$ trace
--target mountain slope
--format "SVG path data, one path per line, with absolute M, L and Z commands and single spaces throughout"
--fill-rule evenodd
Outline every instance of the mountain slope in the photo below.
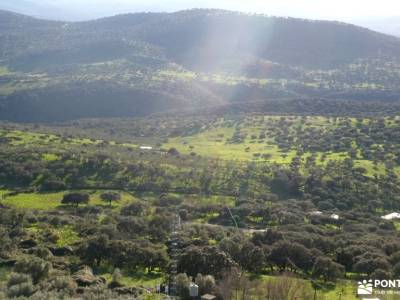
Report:
M 142 24 L 139 30 L 139 38 L 156 45 L 165 48 L 170 57 L 185 65 L 194 65 L 198 66 L 204 64 L 211 65 L 216 62 L 230 58 L 258 58 L 270 60 L 279 63 L 310 68 L 335 68 L 353 61 L 358 58 L 376 57 L 380 55 L 388 57 L 399 57 L 400 40 L 396 38 L 377 33 L 366 29 L 343 23 L 323 21 L 313 21 L 290 18 L 280 18 L 240 14 L 231 12 L 210 10 L 211 11 L 197 10 L 180 12 L 164 16 L 156 22 Z
M 249 15 L 221 10 L 192 10 L 173 13 L 143 13 L 122 15 L 84 22 L 61 22 L 42 20 L 0 10 L 0 119 L 35 121 L 52 121 L 84 117 L 131 116 L 144 115 L 178 109 L 193 109 L 237 102 L 261 101 L 274 98 L 301 97 L 315 97 L 380 100 L 400 100 L 400 39 L 344 23 Z
M 400 39 L 389 36 L 351 25 L 336 22 L 304 20 L 300 19 L 267 17 L 260 15 L 250 15 L 218 10 L 192 10 L 169 14 L 157 13 L 123 15 L 88 22 L 74 23 L 64 23 L 38 20 L 20 15 L 1 13 L 0 34 L 3 40 L 10 39 L 21 42 L 21 46 L 28 45 L 24 52 L 43 51 L 57 47 L 69 48 L 92 42 L 115 40 L 121 40 L 125 42 L 140 41 L 163 49 L 170 60 L 188 67 L 210 67 L 216 64 L 222 67 L 236 61 L 244 60 L 264 59 L 288 65 L 310 68 L 335 68 L 352 62 L 357 59 L 382 56 L 399 58 Z M 1 44 L 0 58 L 7 59 L 10 55 L 7 42 Z

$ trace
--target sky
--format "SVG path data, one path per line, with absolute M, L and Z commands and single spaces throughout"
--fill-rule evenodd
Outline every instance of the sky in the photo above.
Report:
M 91 19 L 99 17 L 131 12 L 154 11 L 158 12 L 163 11 L 174 11 L 193 8 L 219 8 L 247 12 L 262 13 L 270 15 L 299 17 L 317 19 L 339 20 L 343 21 L 393 17 L 400 14 L 400 0 L 382 0 L 378 1 L 368 0 L 0 0 L 0 9 L 6 9 L 46 18 L 74 20 Z

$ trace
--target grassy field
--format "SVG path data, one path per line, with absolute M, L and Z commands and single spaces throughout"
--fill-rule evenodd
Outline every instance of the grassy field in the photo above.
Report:
M 26 229 L 31 235 L 35 235 L 39 233 L 45 232 L 47 233 L 51 232 L 52 236 L 56 238 L 55 242 L 58 247 L 71 246 L 75 244 L 81 240 L 78 234 L 72 227 L 68 225 L 62 226 L 45 226 L 41 223 L 36 223 L 31 225 Z
M 287 129 L 289 134 L 295 137 L 294 142 L 289 149 L 282 149 L 273 137 L 276 127 L 280 130 L 279 123 L 282 116 L 254 116 L 235 120 L 221 119 L 208 124 L 195 133 L 168 138 L 161 146 L 163 149 L 176 148 L 180 153 L 188 155 L 199 155 L 203 157 L 211 157 L 225 160 L 250 161 L 265 163 L 290 164 L 295 157 L 300 156 L 304 164 L 310 156 L 315 156 L 317 164 L 326 164 L 330 161 L 339 161 L 350 157 L 349 153 L 345 152 L 321 151 L 306 151 L 299 154 L 295 147 L 296 141 L 296 129 L 307 130 L 313 129 L 325 131 L 336 129 L 338 122 L 347 121 L 356 129 L 360 121 L 354 118 L 341 119 L 335 120 L 331 118 L 316 116 L 304 118 L 289 116 L 290 125 Z M 0 130 L 0 137 L 11 139 L 10 144 L 14 146 L 33 147 L 49 147 L 54 151 L 42 154 L 42 159 L 48 161 L 57 160 L 60 152 L 67 150 L 71 147 L 90 146 L 98 146 L 103 140 L 80 137 L 72 137 L 64 138 L 59 135 L 35 132 L 29 132 L 18 130 Z M 353 160 L 356 166 L 365 168 L 368 176 L 381 175 L 385 174 L 385 166 L 383 162 L 374 163 L 361 157 L 358 145 L 354 142 L 352 148 L 359 153 Z M 117 144 L 113 141 L 109 141 L 109 145 L 117 147 L 139 149 L 138 143 L 134 141 L 129 141 Z M 391 127 L 396 126 L 398 118 L 385 120 L 385 126 Z M 365 118 L 361 120 L 361 124 L 369 124 L 372 120 Z M 395 167 L 396 173 L 400 175 L 400 167 Z M 148 137 L 149 145 L 153 142 L 153 137 Z M 146 145 L 146 138 L 141 138 L 142 143 Z M 371 152 L 375 149 L 378 145 L 372 145 Z
M 0 133 L 3 137 L 11 139 L 11 145 L 16 146 L 22 146 L 26 147 L 33 146 L 46 146 L 50 145 L 53 146 L 57 146 L 63 144 L 73 144 L 80 145 L 97 144 L 102 141 L 85 138 L 75 138 L 63 139 L 59 136 L 51 134 L 44 133 L 30 132 L 15 130 L 8 131 L 4 130 L 0 130 Z
M 8 205 L 15 207 L 24 209 L 28 209 L 45 210 L 54 209 L 61 205 L 61 200 L 65 192 L 59 192 L 57 193 L 23 193 L 16 195 L 6 197 L 2 202 L 3 204 Z
M 49 193 L 22 193 L 17 195 L 5 197 L 7 198 L 1 201 L 3 204 L 15 207 L 24 209 L 47 210 L 55 209 L 61 206 L 61 201 L 64 194 L 70 192 L 75 192 L 73 191 L 63 191 L 65 192 Z M 78 192 L 88 192 L 90 195 L 90 205 L 96 205 L 108 207 L 108 203 L 101 200 L 100 195 L 105 191 L 88 190 Z M 120 192 L 121 196 L 121 200 L 112 203 L 112 208 L 116 209 L 123 205 L 135 201 L 135 197 L 128 193 L 124 192 Z
M 190 154 L 216 158 L 227 160 L 245 161 L 264 162 L 282 164 L 290 164 L 295 157 L 300 156 L 302 163 L 306 162 L 307 158 L 315 156 L 317 164 L 322 164 L 326 165 L 329 161 L 342 161 L 351 156 L 348 152 L 337 152 L 329 151 L 325 152 L 317 151 L 306 151 L 299 154 L 294 146 L 297 142 L 296 130 L 314 130 L 331 131 L 337 128 L 339 122 L 347 121 L 356 129 L 360 121 L 354 118 L 341 119 L 335 120 L 331 118 L 319 116 L 306 117 L 305 119 L 301 117 L 289 117 L 291 126 L 287 128 L 289 134 L 295 137 L 294 143 L 292 144 L 290 149 L 281 149 L 273 136 L 274 132 L 279 125 L 279 121 L 283 116 L 256 116 L 244 118 L 240 120 L 228 120 L 220 119 L 209 125 L 198 132 L 191 134 L 170 138 L 162 145 L 164 149 L 175 148 L 181 153 L 188 155 Z M 365 168 L 367 176 L 381 175 L 385 174 L 385 166 L 383 162 L 379 162 L 375 165 L 372 160 L 368 160 L 360 158 L 360 149 L 354 141 L 352 147 L 359 154 L 353 159 L 355 166 Z M 385 120 L 386 126 L 395 126 L 397 118 L 390 120 Z M 366 118 L 361 120 L 361 124 L 368 124 L 372 121 Z M 395 172 L 400 175 L 400 167 L 395 167 Z M 373 145 L 372 150 L 378 145 Z
M 165 279 L 165 274 L 158 272 L 147 273 L 139 272 L 130 272 L 126 270 L 122 270 L 122 276 L 121 283 L 129 287 L 135 287 L 139 286 L 145 288 L 154 289 L 157 284 L 163 283 Z M 112 279 L 112 270 L 99 270 L 96 275 L 103 276 L 110 283 Z
M 48 210 L 52 210 L 63 207 L 69 207 L 61 204 L 64 194 L 72 192 L 84 192 L 89 193 L 90 197 L 89 205 L 101 206 L 108 208 L 109 206 L 108 202 L 104 202 L 100 196 L 100 195 L 107 190 L 71 190 L 56 192 L 41 192 L 21 193 L 14 195 L 7 195 L 12 191 L 4 189 L 0 189 L 0 203 L 13 207 L 21 209 Z M 235 198 L 230 196 L 214 195 L 209 196 L 197 194 L 186 195 L 188 194 L 167 193 L 170 195 L 181 199 L 182 202 L 188 205 L 196 204 L 201 206 L 218 205 L 225 205 L 231 207 L 233 207 L 235 203 Z M 133 202 L 141 200 L 151 203 L 154 201 L 159 199 L 160 195 L 159 193 L 147 192 L 138 193 L 134 195 L 130 193 L 122 191 L 115 191 L 121 195 L 121 199 L 116 202 L 112 202 L 111 208 L 116 209 Z M 52 160 L 57 159 L 57 156 L 52 154 L 45 154 L 45 160 Z
M 316 294 L 316 300 L 355 300 L 359 299 L 356 293 L 356 289 L 357 285 L 355 281 L 345 280 L 337 281 L 336 284 L 330 288 L 324 287 L 317 289 Z M 303 300 L 309 300 L 313 299 L 314 295 L 314 289 L 312 285 L 310 280 L 297 279 L 305 285 L 303 290 L 312 298 L 308 299 Z M 280 277 L 262 275 L 261 277 L 262 281 L 268 282 L 269 281 L 275 281 Z
M 266 143 L 254 143 L 247 139 L 247 140 L 239 144 L 228 143 L 227 139 L 232 138 L 234 132 L 233 128 L 224 127 L 222 128 L 213 128 L 191 136 L 185 137 L 178 137 L 169 139 L 167 143 L 162 146 L 166 148 L 176 147 L 181 153 L 188 154 L 192 152 L 202 156 L 206 156 L 217 157 L 222 159 L 245 160 L 253 160 L 255 153 L 268 154 L 272 156 L 266 161 L 274 161 L 284 163 L 290 162 L 294 153 L 282 153 L 277 146 L 270 141 Z
M 262 87 L 267 85 L 272 84 L 276 86 L 281 86 L 289 83 L 293 83 L 300 84 L 299 80 L 293 80 L 273 78 L 262 78 L 241 76 L 237 76 L 229 74 L 219 72 L 215 73 L 197 73 L 190 71 L 185 70 L 169 69 L 163 69 L 156 72 L 151 78 L 155 81 L 165 81 L 169 82 L 186 81 L 211 82 L 217 84 L 231 85 L 232 86 L 242 84 L 246 85 Z M 305 82 L 304 85 L 312 87 L 318 87 L 319 85 L 314 82 Z
M 71 147 L 90 146 L 88 145 L 97 146 L 104 142 L 103 140 L 83 137 L 63 137 L 55 134 L 16 130 L 0 130 L 0 137 L 6 138 L 11 140 L 10 143 L 12 146 L 28 148 L 31 147 L 38 147 L 49 148 L 58 151 L 69 150 Z M 118 144 L 114 141 L 109 141 L 109 145 L 118 147 L 129 148 L 139 148 L 139 145 L 134 143 L 122 143 Z M 57 160 L 59 158 L 53 153 L 47 153 L 42 156 L 42 159 L 49 161 Z
M 157 284 L 161 284 L 165 282 L 165 273 L 155 272 L 150 273 L 142 272 L 132 272 L 128 270 L 122 270 L 121 273 L 122 277 L 120 281 L 124 286 L 131 287 L 142 288 L 144 292 L 143 296 L 139 299 L 151 300 L 166 299 L 155 292 Z M 104 277 L 109 284 L 112 280 L 112 276 L 113 270 L 101 269 L 95 271 L 96 275 Z
M 317 299 L 326 300 L 354 300 L 359 299 L 356 294 L 356 282 L 348 281 L 344 281 L 337 284 L 336 283 L 335 289 L 327 291 L 324 291 L 317 293 Z

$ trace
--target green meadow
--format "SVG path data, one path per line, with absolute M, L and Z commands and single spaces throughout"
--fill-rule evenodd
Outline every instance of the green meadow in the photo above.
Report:
M 64 195 L 65 194 L 71 192 L 85 192 L 89 193 L 90 197 L 89 205 L 108 207 L 108 203 L 103 201 L 99 196 L 106 191 L 88 190 L 81 190 L 77 191 L 73 190 L 67 191 L 52 193 L 21 193 L 12 196 L 8 196 L 0 202 L 13 207 L 24 209 L 45 210 L 52 210 L 62 206 L 66 207 L 60 203 Z M 134 202 L 136 198 L 130 194 L 122 191 L 120 192 L 121 198 L 119 201 L 112 202 L 111 208 L 115 209 L 127 204 Z M 5 193 L 3 190 L 3 195 Z
M 273 137 L 271 137 L 270 130 L 274 130 L 279 125 L 278 122 L 283 116 L 259 116 L 245 118 L 239 121 L 218 120 L 199 131 L 193 134 L 186 135 L 170 138 L 162 145 L 164 149 L 175 148 L 181 153 L 187 155 L 198 155 L 204 157 L 211 157 L 226 160 L 251 161 L 263 163 L 290 164 L 295 157 L 300 157 L 303 164 L 308 158 L 314 157 L 317 164 L 322 164 L 326 165 L 329 161 L 342 161 L 350 157 L 349 152 L 343 151 L 303 151 L 299 154 L 297 149 L 300 137 L 296 137 L 296 130 L 306 131 L 321 130 L 329 135 L 335 128 L 339 128 L 332 118 L 324 117 L 320 116 L 306 117 L 306 121 L 300 117 L 289 117 L 290 121 L 290 127 L 286 128 L 288 134 L 294 137 L 290 146 L 288 149 L 282 149 Z M 385 166 L 383 162 L 375 163 L 371 160 L 360 158 L 360 146 L 353 142 L 351 149 L 359 154 L 353 158 L 355 166 L 365 168 L 367 176 L 381 175 L 385 174 Z M 352 118 L 342 119 L 350 123 L 352 127 L 356 130 L 359 123 L 366 125 L 370 124 L 370 119 L 366 118 L 359 120 Z M 388 128 L 398 123 L 398 118 L 384 120 Z M 395 172 L 400 175 L 400 168 L 395 166 Z M 238 141 L 234 141 L 235 137 L 239 136 Z

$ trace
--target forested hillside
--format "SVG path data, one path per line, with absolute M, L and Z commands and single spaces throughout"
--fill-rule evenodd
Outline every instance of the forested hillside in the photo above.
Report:
M 144 13 L 121 15 L 92 21 L 71 23 L 41 20 L 4 11 L 0 12 L 0 118 L 21 121 L 49 121 L 87 117 L 139 116 L 174 110 L 212 107 L 235 102 L 248 102 L 287 98 L 320 98 L 354 100 L 393 101 L 398 99 L 400 82 L 400 39 L 344 23 L 251 15 L 219 10 L 190 10 L 173 13 Z M 34 117 L 27 115 L 27 111 L 35 112 Z

